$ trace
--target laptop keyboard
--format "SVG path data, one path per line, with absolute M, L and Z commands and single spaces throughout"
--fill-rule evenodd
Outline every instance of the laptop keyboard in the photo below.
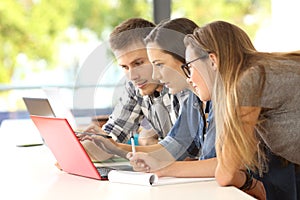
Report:
M 108 173 L 112 170 L 120 170 L 129 171 L 133 171 L 133 170 L 132 166 L 128 165 L 116 165 L 118 166 L 102 167 L 97 167 L 97 169 L 99 173 L 102 178 L 108 178 Z
M 97 167 L 97 169 L 99 173 L 102 178 L 108 178 L 108 173 L 112 170 L 114 170 L 112 168 L 102 167 Z

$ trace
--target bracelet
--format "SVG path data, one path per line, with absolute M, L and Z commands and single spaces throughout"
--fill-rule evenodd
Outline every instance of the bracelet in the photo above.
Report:
M 258 182 L 257 178 L 256 180 L 255 178 L 255 182 L 254 185 L 248 190 L 251 190 L 255 188 Z
M 241 171 L 246 175 L 246 179 L 244 184 L 240 187 L 238 188 L 241 190 L 246 191 L 250 190 L 253 182 L 253 176 L 251 172 L 249 171 L 251 170 L 244 171 L 246 170 L 239 170 Z

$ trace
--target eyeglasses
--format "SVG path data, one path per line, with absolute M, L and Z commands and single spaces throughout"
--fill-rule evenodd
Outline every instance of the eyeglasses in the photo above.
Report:
M 198 60 L 203 58 L 203 56 L 199 57 L 193 60 L 182 65 L 181 66 L 182 69 L 187 78 L 190 78 L 191 77 L 191 73 L 190 69 L 191 65 L 190 64 Z

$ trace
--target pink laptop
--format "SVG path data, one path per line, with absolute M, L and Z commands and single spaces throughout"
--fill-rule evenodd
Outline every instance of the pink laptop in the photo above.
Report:
M 115 169 L 133 169 L 128 165 L 122 165 L 110 167 L 96 167 L 93 163 L 81 144 L 67 120 L 62 118 L 47 117 L 43 116 L 39 116 L 31 115 L 31 118 L 38 129 L 45 142 L 48 147 L 52 152 L 63 171 L 72 174 L 95 179 L 102 180 L 107 180 L 107 175 L 110 170 Z

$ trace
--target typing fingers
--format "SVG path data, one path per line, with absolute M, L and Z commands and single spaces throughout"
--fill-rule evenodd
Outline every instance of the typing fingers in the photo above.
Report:
M 82 134 L 77 134 L 77 138 L 81 141 L 87 140 L 91 140 L 92 142 L 92 137 L 88 135 Z
M 85 127 L 87 128 L 83 131 L 93 133 L 97 133 L 101 132 L 101 128 L 93 123 L 92 123 L 89 125 L 87 126 L 89 127 Z

